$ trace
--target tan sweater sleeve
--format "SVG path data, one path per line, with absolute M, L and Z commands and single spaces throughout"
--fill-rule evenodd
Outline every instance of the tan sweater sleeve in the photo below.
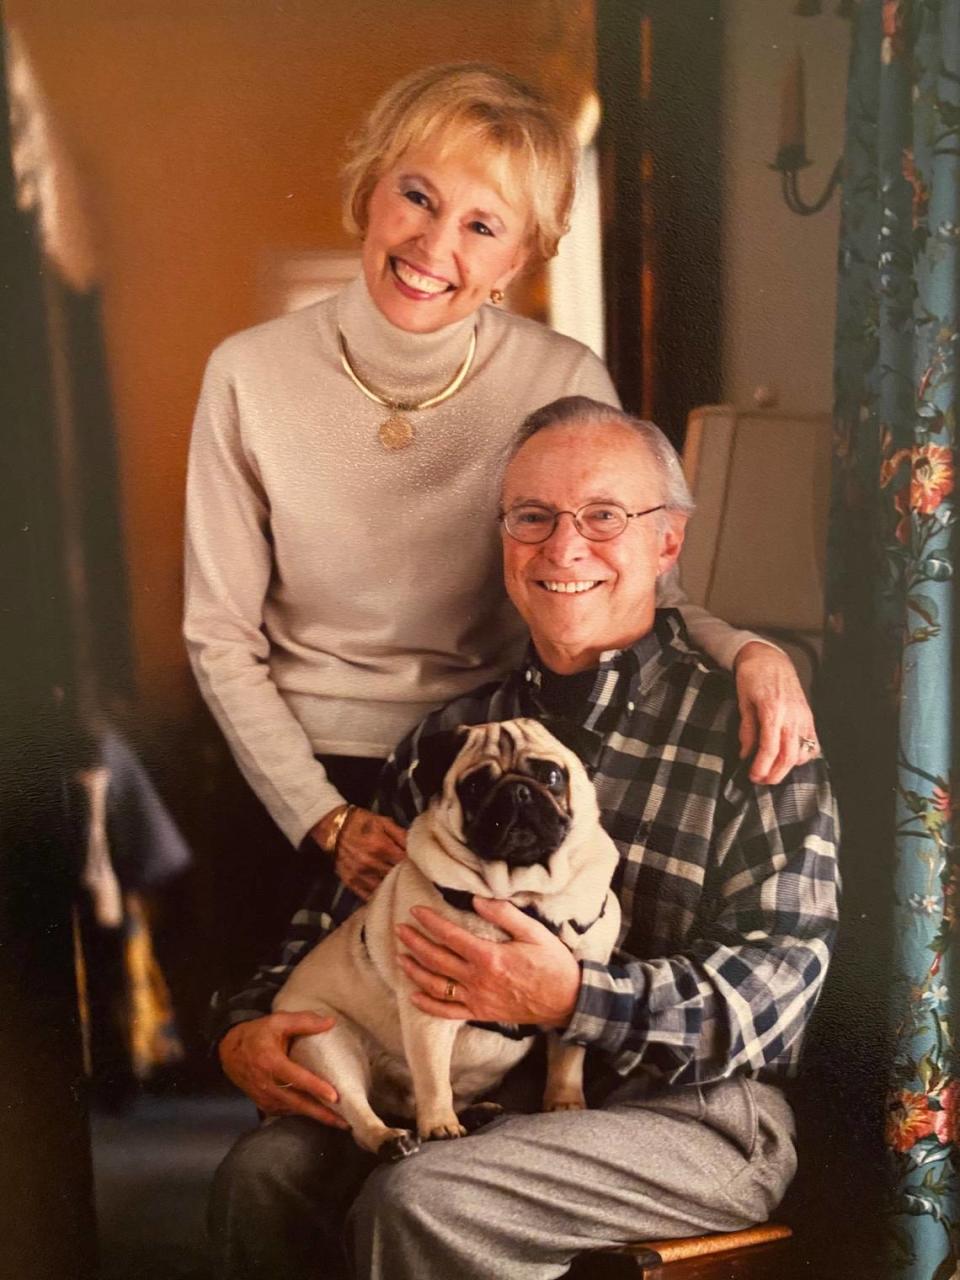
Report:
M 207 367 L 191 439 L 187 482 L 184 634 L 192 667 L 203 695 L 226 738 L 241 771 L 287 837 L 296 845 L 325 813 L 344 801 L 315 759 L 308 738 L 282 698 L 269 673 L 269 643 L 262 629 L 264 599 L 271 575 L 271 553 L 268 537 L 269 507 L 253 463 L 244 450 L 237 414 L 235 390 L 215 351 Z
M 621 403 L 607 368 L 593 352 L 584 348 L 582 361 L 572 384 L 563 394 L 570 395 L 582 395 L 606 404 L 621 407 Z

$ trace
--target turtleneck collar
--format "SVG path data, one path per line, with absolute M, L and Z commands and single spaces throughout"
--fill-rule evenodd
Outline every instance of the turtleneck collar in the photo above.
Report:
M 337 322 L 345 337 L 353 366 L 362 379 L 378 392 L 390 398 L 403 399 L 423 399 L 438 392 L 455 375 L 467 352 L 470 335 L 477 318 L 473 315 L 431 333 L 411 333 L 394 326 L 379 310 L 371 298 L 362 273 L 339 293 L 337 300 Z

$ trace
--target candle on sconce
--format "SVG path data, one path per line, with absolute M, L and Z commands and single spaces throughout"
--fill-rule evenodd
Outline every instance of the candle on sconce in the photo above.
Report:
M 798 50 L 786 69 L 781 89 L 780 122 L 776 167 L 793 168 L 803 167 L 808 163 L 805 148 L 805 74 L 802 53 Z
M 814 215 L 826 206 L 843 177 L 842 157 L 835 164 L 822 195 L 812 202 L 805 201 L 798 191 L 797 173 L 810 164 L 806 154 L 805 91 L 805 72 L 802 54 L 798 49 L 785 71 L 781 89 L 778 147 L 775 160 L 769 167 L 780 174 L 783 198 L 790 212 L 804 216 Z

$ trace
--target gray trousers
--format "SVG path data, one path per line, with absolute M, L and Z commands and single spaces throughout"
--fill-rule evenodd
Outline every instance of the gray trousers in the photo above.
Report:
M 240 1140 L 217 1171 L 211 1199 L 210 1229 L 219 1280 L 327 1280 L 352 1275 L 359 1280 L 539 1280 L 564 1275 L 574 1255 L 626 1241 L 734 1230 L 766 1220 L 783 1196 L 796 1168 L 792 1113 L 779 1090 L 743 1078 L 646 1097 L 630 1081 L 608 1094 L 600 1107 L 583 1112 L 504 1116 L 469 1138 L 431 1144 L 398 1165 L 378 1166 L 356 1147 L 349 1135 L 297 1116 L 276 1120 Z

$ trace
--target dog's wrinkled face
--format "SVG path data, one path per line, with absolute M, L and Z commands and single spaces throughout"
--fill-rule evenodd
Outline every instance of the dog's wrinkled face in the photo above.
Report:
M 444 731 L 420 740 L 412 780 L 427 811 L 410 828 L 407 850 L 418 856 L 421 838 L 479 876 L 494 896 L 506 897 L 515 892 L 547 892 L 570 879 L 574 863 L 590 856 L 591 841 L 582 839 L 598 822 L 596 795 L 577 753 L 564 744 L 568 737 L 580 752 L 585 744 L 571 736 L 576 730 L 551 720 L 552 733 L 541 722 L 520 718 Z
M 476 855 L 487 861 L 502 861 L 513 867 L 545 864 L 565 839 L 571 823 L 568 769 L 561 759 L 546 753 L 542 744 L 532 744 L 512 731 L 511 723 L 502 724 L 493 756 L 472 766 L 457 779 L 455 787 L 461 810 L 464 840 Z
M 418 740 L 410 780 L 422 812 L 408 830 L 407 853 L 434 882 L 501 899 L 516 895 L 557 893 L 594 860 L 597 848 L 596 831 L 600 817 L 596 793 L 581 758 L 595 759 L 595 736 L 559 720 L 549 720 L 550 728 L 531 718 L 517 718 L 424 735 Z M 446 859 L 460 868 L 452 881 Z

